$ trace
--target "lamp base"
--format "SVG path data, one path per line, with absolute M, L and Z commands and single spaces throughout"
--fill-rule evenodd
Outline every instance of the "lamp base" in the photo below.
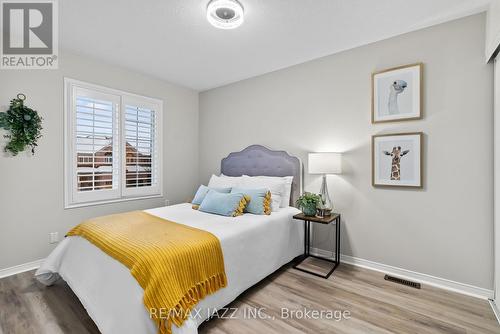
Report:
M 323 209 L 319 208 L 321 209 L 317 209 L 317 213 L 316 216 L 317 218 L 321 218 L 330 217 L 332 214 L 332 210 L 330 209 Z
M 321 208 L 319 209 L 322 209 L 329 212 L 330 215 L 333 209 L 333 205 L 330 197 L 328 192 L 327 183 L 327 177 L 326 173 L 323 177 L 322 184 L 320 190 L 320 194 L 323 204 Z

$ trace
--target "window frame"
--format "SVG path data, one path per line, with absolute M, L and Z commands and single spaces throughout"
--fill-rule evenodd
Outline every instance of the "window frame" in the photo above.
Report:
M 70 78 L 64 77 L 64 200 L 64 209 L 79 207 L 98 205 L 102 204 L 163 197 L 163 101 L 158 99 L 90 83 Z M 90 97 L 100 96 L 107 100 L 111 99 L 116 110 L 112 118 L 117 121 L 113 134 L 113 189 L 95 191 L 84 193 L 77 191 L 76 162 L 77 158 L 75 133 L 76 129 L 76 96 L 78 91 L 89 93 Z M 126 188 L 126 159 L 125 120 L 126 104 L 154 110 L 155 120 L 155 134 L 153 142 L 153 153 L 156 161 L 152 163 L 152 186 L 130 188 Z M 118 148 L 114 146 L 118 143 Z M 154 172 L 156 166 L 156 176 Z M 114 175 L 117 171 L 117 176 Z

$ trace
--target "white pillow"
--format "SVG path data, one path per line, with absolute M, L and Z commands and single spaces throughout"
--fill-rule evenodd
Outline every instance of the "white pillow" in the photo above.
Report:
M 254 178 L 270 179 L 275 180 L 281 180 L 285 182 L 284 193 L 282 196 L 282 199 L 280 205 L 281 208 L 289 207 L 290 205 L 291 189 L 292 188 L 293 176 L 278 177 L 266 176 L 254 176 Z M 243 175 L 246 176 L 248 175 Z
M 283 177 L 283 178 L 285 182 L 285 193 L 282 200 L 280 208 L 281 207 L 289 207 L 290 205 L 291 192 L 292 190 L 293 176 L 285 176 L 287 177 Z M 295 205 L 295 203 L 291 204 L 294 205 Z
M 226 188 L 241 187 L 241 184 L 243 177 L 236 177 L 222 176 L 212 175 L 208 184 L 209 189 L 210 188 Z
M 283 197 L 285 193 L 285 184 L 284 180 L 280 179 L 267 178 L 257 177 L 251 177 L 244 175 L 240 187 L 245 188 L 254 189 L 263 188 L 269 190 L 271 193 L 271 201 L 272 211 L 278 211 L 280 207 Z

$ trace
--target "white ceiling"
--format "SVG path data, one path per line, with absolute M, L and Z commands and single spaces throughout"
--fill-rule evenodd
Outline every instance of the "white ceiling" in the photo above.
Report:
M 358 46 L 484 10 L 488 0 L 240 0 L 245 8 L 245 24 L 234 30 L 222 30 L 214 28 L 206 21 L 205 10 L 208 0 L 60 0 L 60 31 L 62 48 L 70 51 L 99 59 L 201 91 L 255 76 Z

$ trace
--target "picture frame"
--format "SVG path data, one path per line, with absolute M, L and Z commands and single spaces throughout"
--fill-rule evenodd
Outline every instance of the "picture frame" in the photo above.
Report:
M 418 188 L 423 188 L 423 132 L 411 132 L 407 133 L 400 133 L 376 135 L 372 136 L 372 185 L 375 187 L 395 187 Z
M 379 123 L 406 121 L 422 119 L 423 115 L 423 63 L 415 63 L 407 65 L 395 67 L 372 73 L 371 83 L 372 91 L 372 111 L 371 118 L 372 124 Z

